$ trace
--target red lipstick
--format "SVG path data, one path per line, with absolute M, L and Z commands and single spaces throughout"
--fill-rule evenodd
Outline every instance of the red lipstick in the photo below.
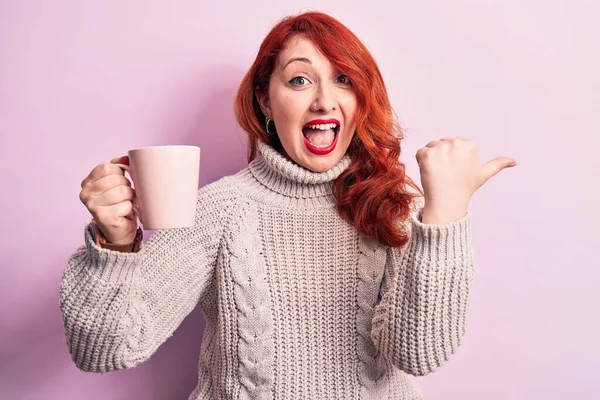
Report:
M 338 120 L 336 119 L 329 119 L 325 120 L 319 119 L 314 119 L 316 120 L 312 120 L 306 123 L 303 127 L 304 128 L 308 125 L 324 124 L 335 123 L 339 129 L 340 124 Z

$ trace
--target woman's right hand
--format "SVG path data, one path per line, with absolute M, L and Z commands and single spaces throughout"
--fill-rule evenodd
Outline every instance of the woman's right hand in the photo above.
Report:
M 112 159 L 110 162 L 102 163 L 93 168 L 89 175 L 82 181 L 81 186 L 80 199 L 93 217 L 99 228 L 110 243 L 117 244 L 127 244 L 134 241 L 137 229 L 137 201 L 135 191 L 131 186 L 129 179 L 125 177 L 124 170 L 129 171 L 129 161 L 127 156 Z

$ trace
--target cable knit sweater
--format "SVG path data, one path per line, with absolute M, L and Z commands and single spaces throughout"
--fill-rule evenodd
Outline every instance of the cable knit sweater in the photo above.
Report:
M 124 253 L 95 246 L 90 226 L 85 229 L 85 243 L 69 259 L 60 288 L 60 303 L 69 350 L 76 365 L 84 371 L 102 372 L 133 367 L 147 359 L 164 343 L 199 302 L 207 319 L 201 347 L 197 386 L 188 399 L 423 399 L 414 375 L 425 375 L 439 368 L 456 350 L 465 331 L 470 285 L 474 271 L 469 214 L 457 221 L 442 225 L 427 225 L 418 221 L 423 198 L 416 199 L 410 219 L 401 222 L 411 232 L 410 242 L 402 248 L 390 248 L 360 237 L 354 228 L 339 217 L 331 190 L 332 183 L 351 162 L 347 156 L 328 172 L 314 173 L 295 164 L 261 141 L 257 158 L 244 170 L 199 189 L 195 227 L 157 230 L 137 253 Z

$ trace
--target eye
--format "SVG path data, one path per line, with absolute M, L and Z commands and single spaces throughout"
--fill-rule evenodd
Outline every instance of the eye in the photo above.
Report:
M 337 77 L 337 81 L 342 84 L 345 85 L 350 85 L 351 83 L 351 82 L 348 76 L 344 75 L 341 75 Z
M 302 76 L 297 76 L 293 78 L 288 82 L 293 86 L 302 86 L 309 82 L 308 79 Z

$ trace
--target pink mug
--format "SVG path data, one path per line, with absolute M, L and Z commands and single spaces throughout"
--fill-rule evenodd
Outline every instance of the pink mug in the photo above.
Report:
M 146 147 L 128 150 L 129 166 L 122 164 L 116 164 L 130 174 L 136 194 L 134 208 L 144 229 L 150 230 L 192 227 L 195 222 L 200 164 L 200 148 L 196 146 L 182 145 L 168 145 Z

